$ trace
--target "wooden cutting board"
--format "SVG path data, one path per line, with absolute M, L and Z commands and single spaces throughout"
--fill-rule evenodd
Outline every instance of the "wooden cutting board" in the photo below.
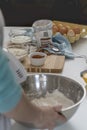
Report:
M 24 61 L 22 62 L 24 66 L 28 72 L 39 72 L 52 73 L 58 73 L 62 72 L 65 60 L 65 56 L 52 55 L 48 55 L 50 56 L 47 56 L 45 63 L 43 66 L 37 67 L 31 65 L 29 59 L 29 57 L 26 57 Z

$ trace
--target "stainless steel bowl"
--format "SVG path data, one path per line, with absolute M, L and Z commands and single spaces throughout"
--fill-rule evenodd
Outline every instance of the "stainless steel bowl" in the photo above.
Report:
M 23 85 L 24 91 L 25 89 L 26 94 L 29 94 L 31 98 L 38 98 L 44 96 L 47 92 L 47 91 L 51 93 L 53 92 L 53 90 L 57 89 L 61 92 L 67 97 L 72 100 L 73 100 L 74 104 L 74 105 L 71 106 L 66 108 L 62 109 L 62 113 L 67 119 L 68 120 L 74 115 L 77 110 L 79 106 L 83 101 L 86 95 L 86 92 L 85 87 L 81 86 L 79 83 L 72 79 L 62 76 L 55 74 L 46 74 L 43 73 L 39 74 L 29 74 L 26 81 Z M 35 128 L 32 124 L 28 124 L 22 123 L 21 124 L 26 126 L 30 128 Z M 57 125 L 63 124 L 62 123 L 62 122 L 58 122 Z

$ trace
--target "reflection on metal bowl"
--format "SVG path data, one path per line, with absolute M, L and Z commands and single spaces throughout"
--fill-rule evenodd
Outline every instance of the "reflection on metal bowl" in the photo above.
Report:
M 27 80 L 26 81 L 23 85 L 23 89 L 25 90 L 26 94 L 31 94 L 29 95 L 33 98 L 39 98 L 45 96 L 47 92 L 52 93 L 55 89 L 59 89 L 57 90 L 61 92 L 68 98 L 71 99 L 74 103 L 75 104 L 69 107 L 65 108 L 64 107 L 61 111 L 61 112 L 67 119 L 68 120 L 74 115 L 80 105 L 83 101 L 86 95 L 86 91 L 84 87 L 82 86 L 76 81 L 67 77 L 62 76 L 55 74 L 46 74 L 43 73 L 39 74 L 28 74 Z M 35 128 L 32 124 L 20 123 L 23 125 L 30 128 Z M 57 125 L 63 124 L 63 122 L 57 122 L 56 126 Z

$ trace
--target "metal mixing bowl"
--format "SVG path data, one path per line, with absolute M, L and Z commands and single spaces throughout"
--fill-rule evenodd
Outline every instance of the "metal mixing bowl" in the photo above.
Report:
M 74 103 L 75 104 L 67 108 L 62 109 L 62 113 L 67 119 L 68 120 L 74 115 L 79 106 L 83 101 L 86 95 L 86 92 L 85 87 L 81 86 L 79 83 L 72 79 L 62 76 L 55 74 L 46 74 L 42 73 L 40 74 L 29 74 L 26 81 L 23 85 L 23 87 L 26 93 L 30 95 L 30 97 L 34 98 L 38 98 L 44 96 L 47 92 L 47 91 L 51 93 L 53 92 L 53 90 L 57 89 L 61 92 L 67 97 L 72 100 L 73 100 Z M 26 126 L 32 128 L 36 128 L 31 124 L 20 123 Z M 58 122 L 57 125 L 62 124 L 62 122 Z

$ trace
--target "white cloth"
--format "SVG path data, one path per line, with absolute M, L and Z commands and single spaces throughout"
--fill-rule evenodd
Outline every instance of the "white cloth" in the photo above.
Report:
M 4 116 L 0 114 L 0 130 L 11 130 L 11 123 L 10 119 L 9 119 Z

